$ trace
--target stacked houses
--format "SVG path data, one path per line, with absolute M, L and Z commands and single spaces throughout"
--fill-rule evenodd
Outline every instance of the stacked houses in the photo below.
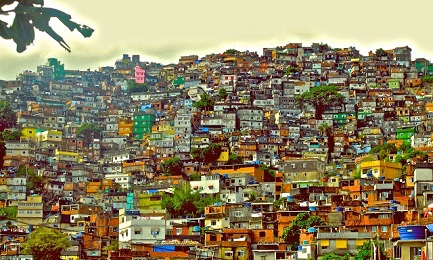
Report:
M 426 225 L 433 221 L 429 210 L 433 202 L 433 99 L 427 82 L 433 73 L 433 65 L 425 59 L 412 59 L 410 47 L 406 46 L 364 56 L 354 47 L 335 49 L 325 44 L 304 46 L 300 43 L 290 43 L 284 46 L 263 49 L 263 53 L 232 50 L 219 54 L 181 56 L 178 63 L 165 65 L 141 61 L 139 55 L 125 55 L 112 66 L 101 67 L 96 71 L 67 70 L 57 59 L 51 58 L 34 72 L 26 70 L 10 81 L 0 81 L 0 99 L 10 102 L 18 117 L 16 130 L 22 134 L 18 139 L 6 141 L 0 180 L 0 206 L 17 208 L 16 220 L 4 221 L 1 233 L 1 259 L 14 259 L 20 255 L 19 247 L 24 238 L 37 227 L 44 226 L 61 230 L 74 243 L 62 253 L 62 259 L 319 259 L 328 253 L 355 253 L 358 246 L 374 239 L 380 241 L 389 256 L 399 259 L 405 256 L 414 257 L 425 252 L 426 243 L 416 241 L 411 244 L 401 239 L 397 227 L 415 224 Z M 164 198 L 186 187 L 203 198 L 210 197 L 217 201 L 203 207 L 203 211 L 184 215 L 173 214 L 165 206 Z M 297 99 L 317 86 L 336 85 L 343 102 L 324 111 L 320 118 L 315 117 L 315 108 Z M 320 217 L 325 224 L 301 230 L 299 241 L 288 241 L 283 233 L 300 213 Z M 198 160 L 192 155 L 198 151 L 206 151 L 217 145 L 219 149 L 214 161 Z M 177 157 L 182 168 L 168 174 L 165 163 Z M 207 97 L 215 101 L 207 106 L 197 107 L 196 102 Z M 131 83 L 146 87 L 144 92 L 130 92 Z M 100 130 L 81 134 L 85 125 L 92 125 Z M 34 187 L 35 175 L 40 187 Z

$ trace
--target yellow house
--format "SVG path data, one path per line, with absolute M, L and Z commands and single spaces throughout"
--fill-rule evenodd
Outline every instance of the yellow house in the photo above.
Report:
M 62 140 L 62 131 L 56 130 L 40 130 L 42 131 L 37 131 L 36 136 L 36 141 L 39 142 L 49 141 L 56 142 L 61 142 Z
M 264 180 L 264 170 L 259 169 L 259 167 L 253 167 L 255 166 L 248 167 L 240 166 L 242 167 L 232 166 L 226 166 L 228 167 L 223 167 L 212 170 L 212 174 L 213 174 L 217 173 L 221 175 L 228 174 L 228 175 L 233 174 L 238 174 L 243 173 L 248 174 L 255 177 L 256 181 L 261 182 L 265 181 Z
M 152 133 L 162 132 L 163 136 L 169 135 L 173 135 L 175 134 L 175 130 L 173 125 L 170 125 L 170 122 L 161 122 L 163 123 L 154 124 L 156 125 L 152 126 Z
M 430 248 L 432 242 L 427 242 L 423 239 L 416 239 L 412 240 L 398 240 L 396 245 L 400 248 L 400 252 L 394 252 L 395 256 L 395 253 L 400 254 L 400 258 L 398 259 L 423 259 L 421 258 L 416 258 L 417 254 L 419 257 L 418 253 L 424 252 L 427 256 L 426 249 L 426 244 L 428 243 Z M 426 258 L 426 259 L 430 259 L 431 255 L 431 253 L 427 253 L 430 257 Z M 394 250 L 396 250 L 395 247 Z
M 311 159 L 316 158 L 324 162 L 326 161 L 327 155 L 326 153 L 320 153 L 312 151 L 303 151 L 302 153 L 302 157 L 307 159 Z
M 79 155 L 78 152 L 72 152 L 60 151 L 57 149 L 56 148 L 55 155 L 56 159 L 59 163 L 59 161 L 76 162 L 81 162 L 82 160 Z
M 69 256 L 60 256 L 60 259 L 65 260 L 80 260 L 80 256 L 71 256 L 67 255 Z
M 383 161 L 384 160 L 378 160 L 374 161 L 362 162 L 359 166 L 361 170 L 361 178 L 365 178 L 370 177 L 367 175 L 371 174 L 376 178 L 382 177 L 386 180 L 392 180 L 396 178 L 401 178 L 402 176 L 402 165 L 399 163 Z
M 161 203 L 162 205 L 163 192 L 154 192 L 156 193 L 147 194 L 143 194 L 143 193 L 138 195 L 138 208 L 140 212 L 148 210 L 153 211 L 163 210 L 162 209 Z
M 425 104 L 425 108 L 426 112 L 433 112 L 433 102 L 428 102 Z
M 128 136 L 132 134 L 133 124 L 133 120 L 129 118 L 121 118 L 118 123 L 118 134 L 124 136 Z
M 27 139 L 37 140 L 36 139 L 37 132 L 43 131 L 44 130 L 39 130 L 35 127 L 25 127 L 21 129 L 21 132 L 22 138 Z
M 226 151 L 222 151 L 218 159 L 216 160 L 219 162 L 227 162 L 229 157 L 229 153 L 227 149 Z

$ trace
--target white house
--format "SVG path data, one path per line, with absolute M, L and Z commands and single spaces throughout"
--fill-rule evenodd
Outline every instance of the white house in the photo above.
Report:
M 132 210 L 120 209 L 119 214 L 119 248 L 127 248 L 132 243 L 136 244 L 141 243 L 153 243 L 158 241 L 165 240 L 166 230 L 166 221 L 164 217 L 146 216 L 140 216 L 139 210 Z

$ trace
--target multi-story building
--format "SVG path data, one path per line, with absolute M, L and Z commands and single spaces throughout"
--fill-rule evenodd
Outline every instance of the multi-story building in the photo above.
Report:
M 18 203 L 17 211 L 17 217 L 20 221 L 17 223 L 18 227 L 27 229 L 38 226 L 42 223 L 43 219 L 43 205 L 42 196 L 28 196 L 26 201 L 22 201 Z
M 165 240 L 166 228 L 166 221 L 163 217 L 145 216 L 141 216 L 139 210 L 130 210 L 120 209 L 119 214 L 119 244 L 120 248 L 126 248 L 132 244 L 143 243 L 153 243 L 157 241 Z

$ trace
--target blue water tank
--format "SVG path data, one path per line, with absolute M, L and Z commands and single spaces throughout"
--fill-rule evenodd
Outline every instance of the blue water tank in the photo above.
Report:
M 246 207 L 251 207 L 251 203 L 248 202 L 246 203 L 245 204 Z
M 307 232 L 310 233 L 314 233 L 318 230 L 315 229 L 317 228 L 311 227 L 307 229 Z
M 401 226 L 397 227 L 398 232 L 401 240 L 408 240 L 421 239 L 425 239 L 425 234 L 426 226 L 422 225 L 409 225 L 407 226 Z
M 298 245 L 298 251 L 302 251 L 302 245 Z
M 425 226 L 428 228 L 427 229 L 431 232 L 433 232 L 433 224 L 429 224 Z
M 196 232 L 200 232 L 200 226 L 193 226 L 193 230 L 191 231 Z
M 293 196 L 289 195 L 288 197 L 287 195 L 287 201 L 289 202 L 293 202 L 294 200 Z
M 340 206 L 339 206 L 336 208 L 337 212 L 343 212 L 344 211 L 344 207 Z
M 312 211 L 316 211 L 317 210 L 316 206 L 309 206 L 309 210 Z

